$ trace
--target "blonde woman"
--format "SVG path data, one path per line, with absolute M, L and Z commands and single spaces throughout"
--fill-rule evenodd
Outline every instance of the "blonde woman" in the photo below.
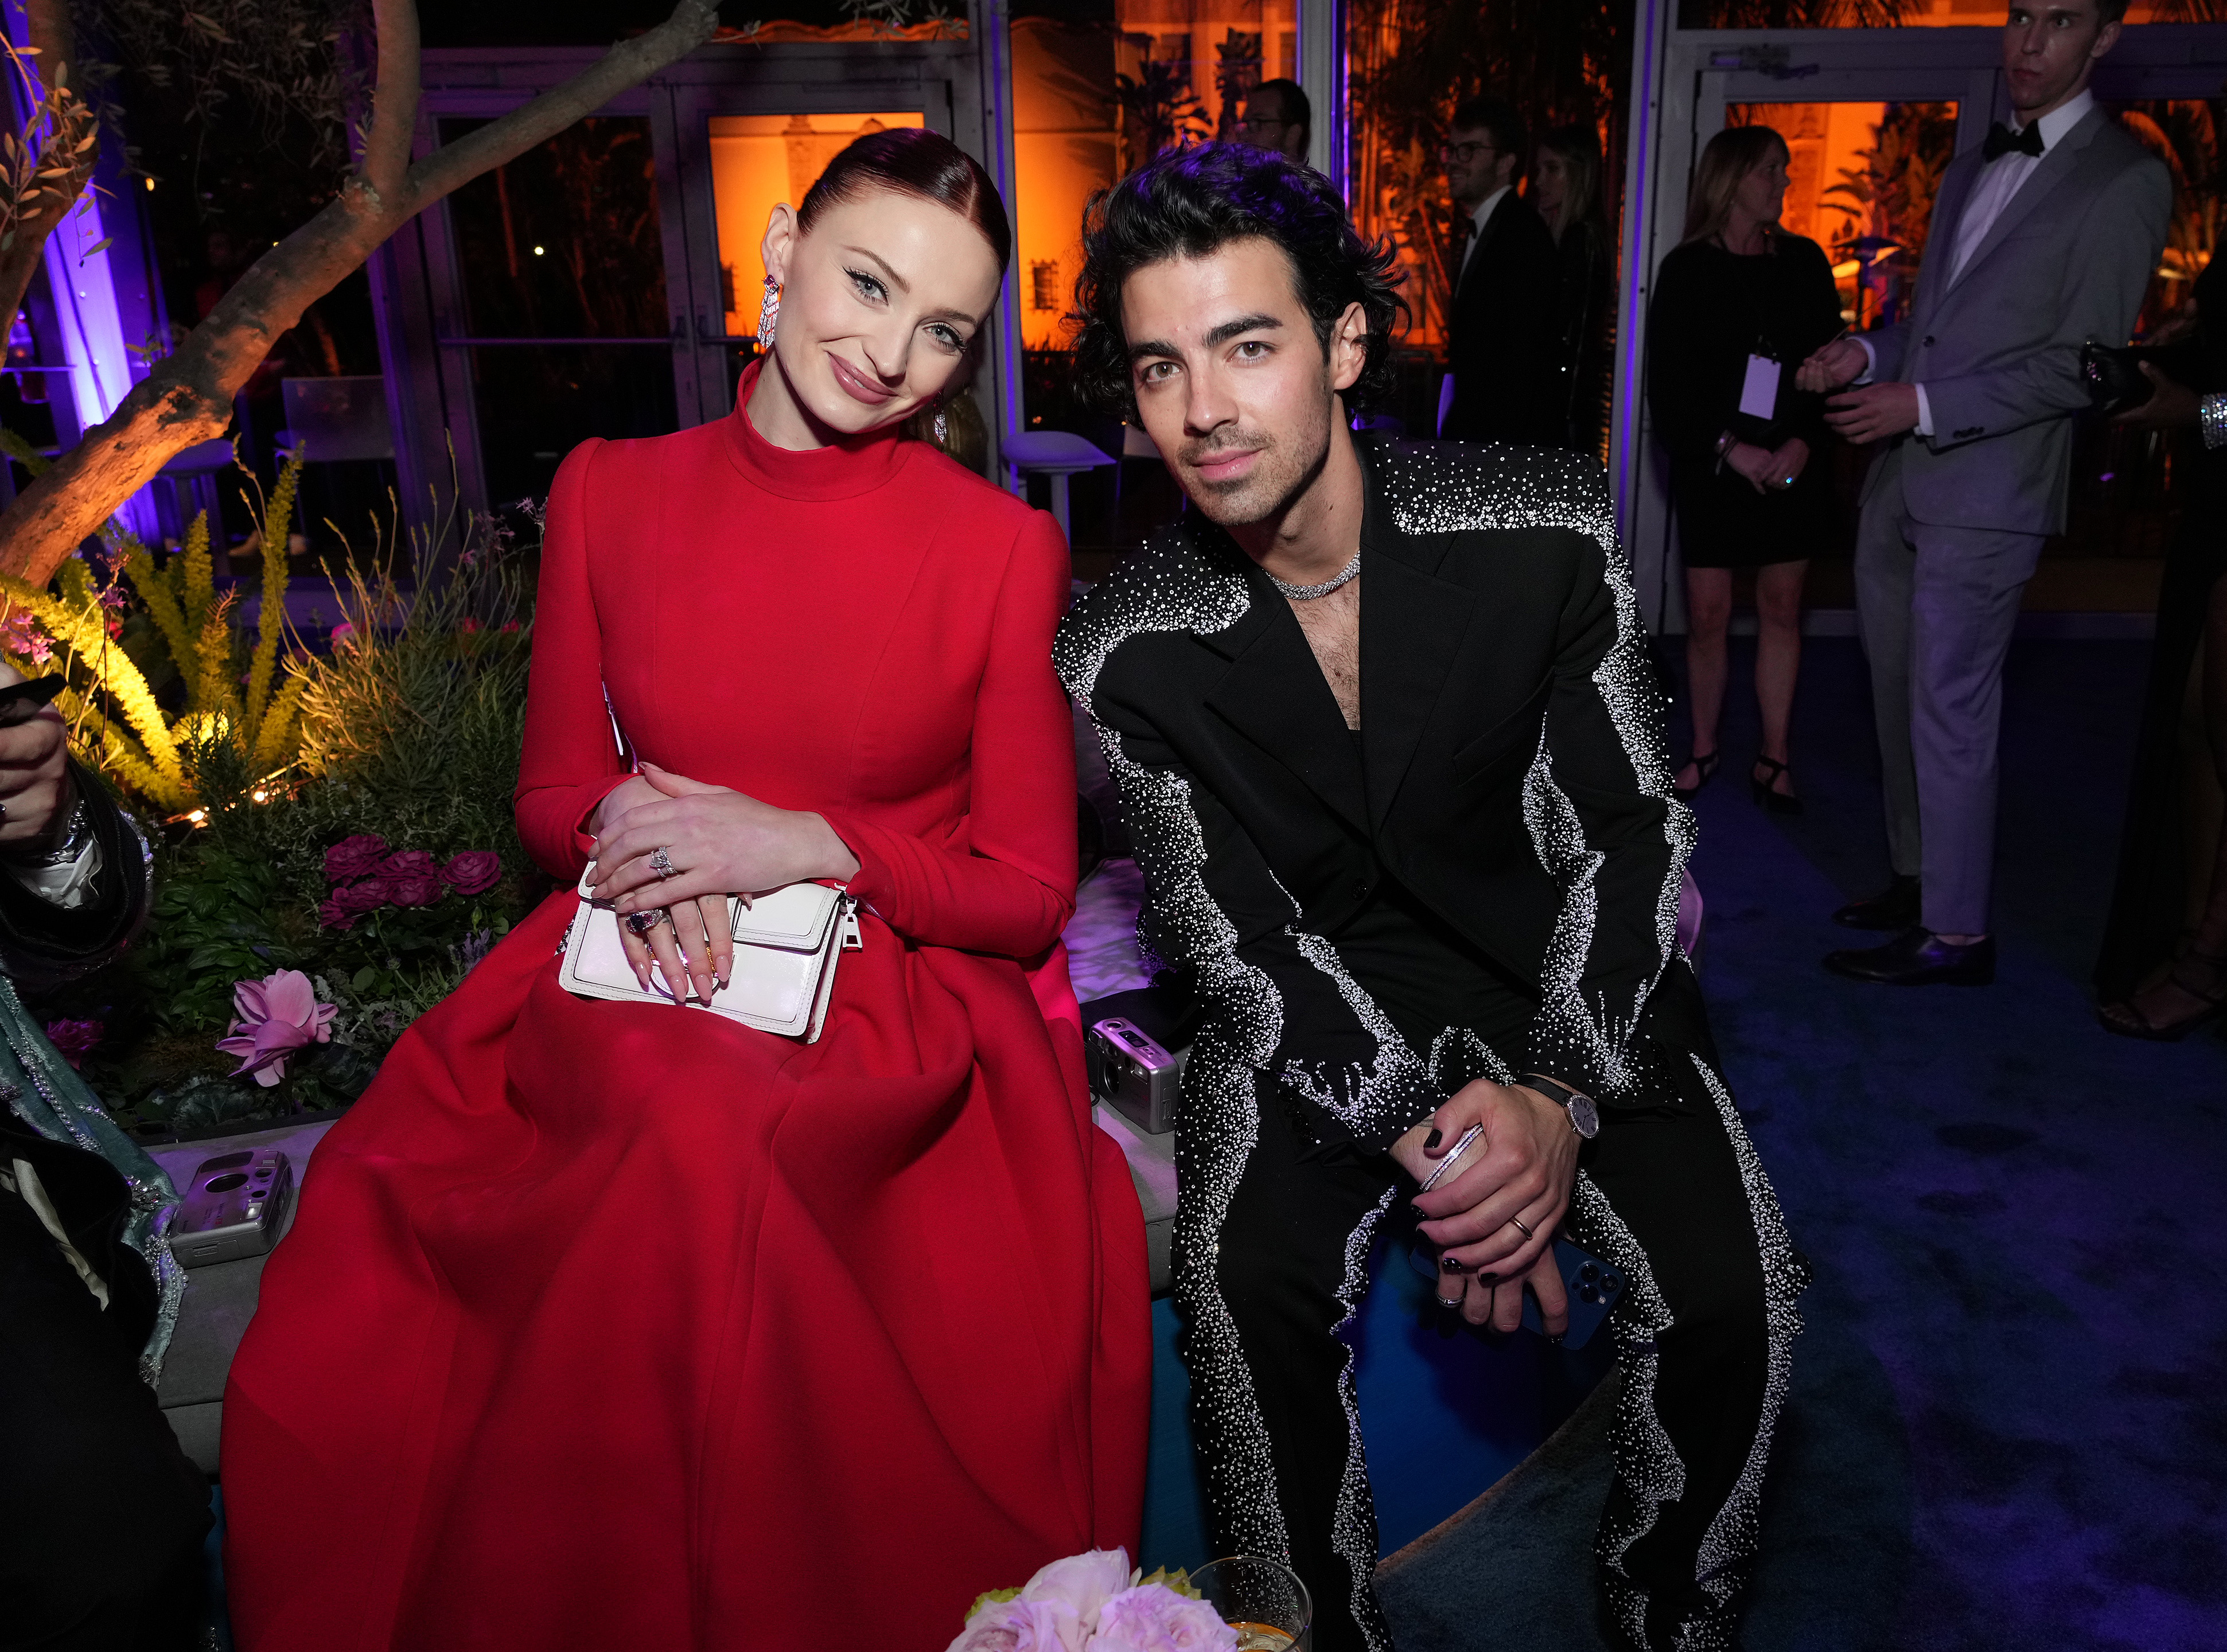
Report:
M 1817 453 L 1825 437 L 1822 397 L 1796 392 L 1795 371 L 1808 355 L 1842 330 L 1840 302 L 1826 254 L 1815 242 L 1779 226 L 1790 152 L 1777 131 L 1759 124 L 1721 131 L 1706 146 L 1691 188 L 1684 241 L 1665 258 L 1658 275 L 1649 329 L 1649 393 L 1657 435 L 1670 455 L 1672 491 L 1686 571 L 1693 749 L 1675 784 L 1681 796 L 1699 791 L 1717 769 L 1719 724 L 1726 686 L 1726 643 L 1735 568 L 1754 570 L 1759 632 L 1755 684 L 1762 715 L 1763 743 L 1749 775 L 1756 801 L 1777 813 L 1800 813 L 1790 766 L 1790 720 L 1800 658 L 1799 617 L 1807 556 L 1829 528 L 1834 502 Z

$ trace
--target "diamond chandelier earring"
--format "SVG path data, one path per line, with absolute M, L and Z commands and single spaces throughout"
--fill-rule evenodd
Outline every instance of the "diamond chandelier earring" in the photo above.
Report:
M 949 433 L 948 420 L 942 397 L 939 394 L 936 399 L 932 429 L 938 447 L 948 448 Z
M 765 277 L 763 284 L 764 291 L 757 325 L 756 340 L 761 354 L 769 354 L 773 348 L 781 302 L 780 285 L 769 273 Z

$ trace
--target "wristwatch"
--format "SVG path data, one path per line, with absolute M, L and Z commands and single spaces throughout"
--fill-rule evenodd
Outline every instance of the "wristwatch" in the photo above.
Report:
M 1517 1075 L 1516 1084 L 1538 1092 L 1565 1108 L 1576 1135 L 1591 1141 L 1599 1132 L 1598 1107 L 1592 1098 L 1545 1075 L 1528 1073 Z

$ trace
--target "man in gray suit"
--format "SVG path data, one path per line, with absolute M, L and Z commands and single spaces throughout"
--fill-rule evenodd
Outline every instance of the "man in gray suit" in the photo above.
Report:
M 2011 6 L 2003 36 L 2004 68 L 2016 124 L 1996 124 L 1983 147 L 1956 158 L 1940 184 L 1912 311 L 1905 322 L 1828 344 L 1802 366 L 1796 385 L 1812 392 L 1850 386 L 1829 405 L 1828 422 L 1852 442 L 1889 442 L 1865 483 L 1855 566 L 1860 624 L 1873 678 L 1893 883 L 1834 915 L 1847 927 L 1899 932 L 1884 946 L 1830 954 L 1826 966 L 1843 975 L 1898 985 L 1990 983 L 1995 960 L 1989 921 L 2002 667 L 2022 595 L 2047 535 L 2064 528 L 2072 418 L 2089 403 L 2078 359 L 2083 341 L 2126 339 L 2163 245 L 2172 200 L 2168 169 L 2095 104 L 2088 80 L 2120 35 L 2127 0 L 2031 0 Z

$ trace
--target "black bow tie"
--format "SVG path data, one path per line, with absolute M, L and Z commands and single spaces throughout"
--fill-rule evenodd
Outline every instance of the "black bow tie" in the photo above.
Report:
M 2029 124 L 2021 131 L 2014 131 L 2000 121 L 1993 124 L 1983 144 L 1983 160 L 1990 163 L 2007 153 L 2016 152 L 2036 157 L 2043 156 L 2045 148 L 2037 124 Z

